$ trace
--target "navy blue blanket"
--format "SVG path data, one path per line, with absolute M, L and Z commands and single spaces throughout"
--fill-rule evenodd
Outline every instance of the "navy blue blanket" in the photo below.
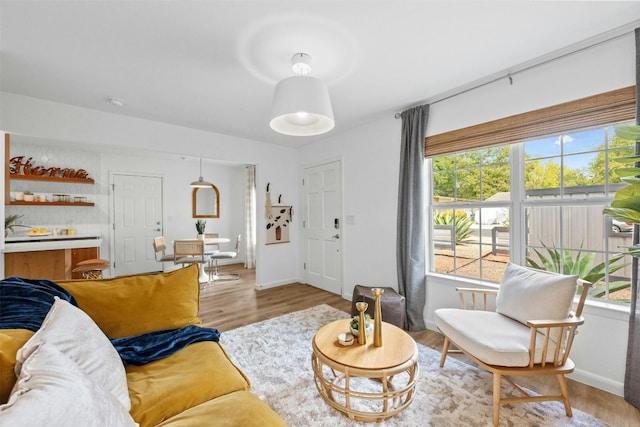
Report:
M 52 281 L 41 279 L 27 279 L 15 277 L 0 280 L 0 329 L 27 329 L 35 332 L 39 329 L 43 321 L 53 304 L 55 295 L 77 307 L 78 305 L 74 297 L 65 289 Z M 114 339 L 110 340 L 125 363 L 141 365 L 167 357 L 180 350 L 192 343 L 203 341 L 219 341 L 220 332 L 213 328 L 205 328 L 192 325 L 181 328 L 155 331 L 141 335 Z
M 152 361 L 161 359 L 174 353 L 192 343 L 203 341 L 210 341 L 219 342 L 220 332 L 213 328 L 204 328 L 199 326 L 191 325 L 181 328 L 156 331 L 136 336 L 113 339 L 111 341 L 125 363 L 136 365 L 142 365 Z
M 59 285 L 51 281 L 42 279 L 28 279 L 16 277 L 10 277 L 0 281 L 0 329 L 27 329 L 35 332 L 39 329 L 44 319 L 52 306 L 55 295 L 77 307 L 77 302 L 70 293 Z

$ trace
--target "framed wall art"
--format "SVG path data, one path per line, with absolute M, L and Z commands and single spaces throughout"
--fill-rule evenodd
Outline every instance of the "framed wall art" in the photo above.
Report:
M 292 215 L 292 206 L 278 205 L 273 205 L 270 209 L 270 214 L 267 219 L 266 224 L 266 244 L 289 243 L 289 239 Z

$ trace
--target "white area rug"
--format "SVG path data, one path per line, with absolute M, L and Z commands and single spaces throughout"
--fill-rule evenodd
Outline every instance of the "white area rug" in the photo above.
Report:
M 335 427 L 373 424 L 355 422 L 329 406 L 320 396 L 314 383 L 311 365 L 311 342 L 316 331 L 323 325 L 331 321 L 349 317 L 348 314 L 327 305 L 319 306 L 271 319 L 222 333 L 221 342 L 231 358 L 251 380 L 253 392 L 278 413 L 290 427 L 315 426 L 328 426 Z M 492 383 L 491 374 L 449 357 L 443 369 L 438 366 L 441 353 L 419 344 L 419 378 L 414 400 L 407 410 L 380 423 L 387 426 L 490 426 L 492 418 Z M 561 401 L 502 406 L 500 416 L 500 426 L 605 426 L 602 422 L 587 414 L 574 409 L 572 419 L 566 416 Z M 508 389 L 503 384 L 503 393 Z

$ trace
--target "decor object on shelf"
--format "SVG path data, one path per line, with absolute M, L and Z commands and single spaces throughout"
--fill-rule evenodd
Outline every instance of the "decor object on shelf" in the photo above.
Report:
M 4 233 L 6 238 L 7 236 L 9 231 L 14 232 L 15 227 L 19 227 L 30 228 L 30 226 L 26 225 L 18 224 L 17 221 L 24 216 L 15 214 L 14 215 L 10 215 L 5 217 L 4 226 Z
M 43 178 L 68 178 L 80 181 L 85 181 L 93 183 L 93 179 L 89 178 L 87 170 L 81 169 L 51 167 L 39 166 L 31 164 L 32 157 L 25 159 L 25 156 L 17 156 L 10 159 L 9 164 L 11 180 L 19 177 L 26 178 L 36 177 L 34 179 Z
M 203 180 L 202 171 L 202 159 L 201 156 L 199 160 L 200 162 L 200 172 L 199 179 L 196 181 L 191 182 L 190 187 L 195 188 L 207 188 L 213 186 L 213 184 Z
M 361 346 L 366 344 L 366 337 L 367 333 L 366 328 L 365 313 L 364 313 L 368 306 L 367 302 L 359 302 L 355 304 L 359 312 L 358 336 L 358 342 Z
M 22 194 L 24 194 L 24 201 L 28 202 L 32 202 L 35 201 L 35 195 L 30 191 L 26 191 Z
M 311 57 L 305 53 L 296 53 L 292 58 L 292 69 L 296 75 L 282 80 L 276 86 L 273 100 L 270 125 L 273 130 L 286 135 L 299 136 L 311 136 L 325 133 L 334 128 L 335 124 L 330 98 L 326 84 L 319 79 L 309 76 L 311 69 Z
M 375 297 L 375 303 L 374 326 L 374 346 L 378 347 L 382 347 L 382 323 L 381 304 L 380 300 L 383 293 L 384 293 L 384 289 L 380 288 L 373 288 L 372 291 Z

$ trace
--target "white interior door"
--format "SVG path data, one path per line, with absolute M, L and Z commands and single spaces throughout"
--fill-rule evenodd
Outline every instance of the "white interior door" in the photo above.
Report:
M 139 274 L 162 270 L 162 264 L 156 261 L 152 243 L 154 237 L 162 236 L 162 193 L 163 179 L 159 177 L 118 174 L 113 174 L 114 237 L 114 270 L 116 275 Z
M 306 283 L 333 293 L 341 295 L 342 291 L 342 265 L 341 248 L 342 208 L 341 203 L 342 199 L 341 166 L 340 162 L 334 162 L 304 169 L 305 216 L 304 221 L 305 263 L 305 277 Z

